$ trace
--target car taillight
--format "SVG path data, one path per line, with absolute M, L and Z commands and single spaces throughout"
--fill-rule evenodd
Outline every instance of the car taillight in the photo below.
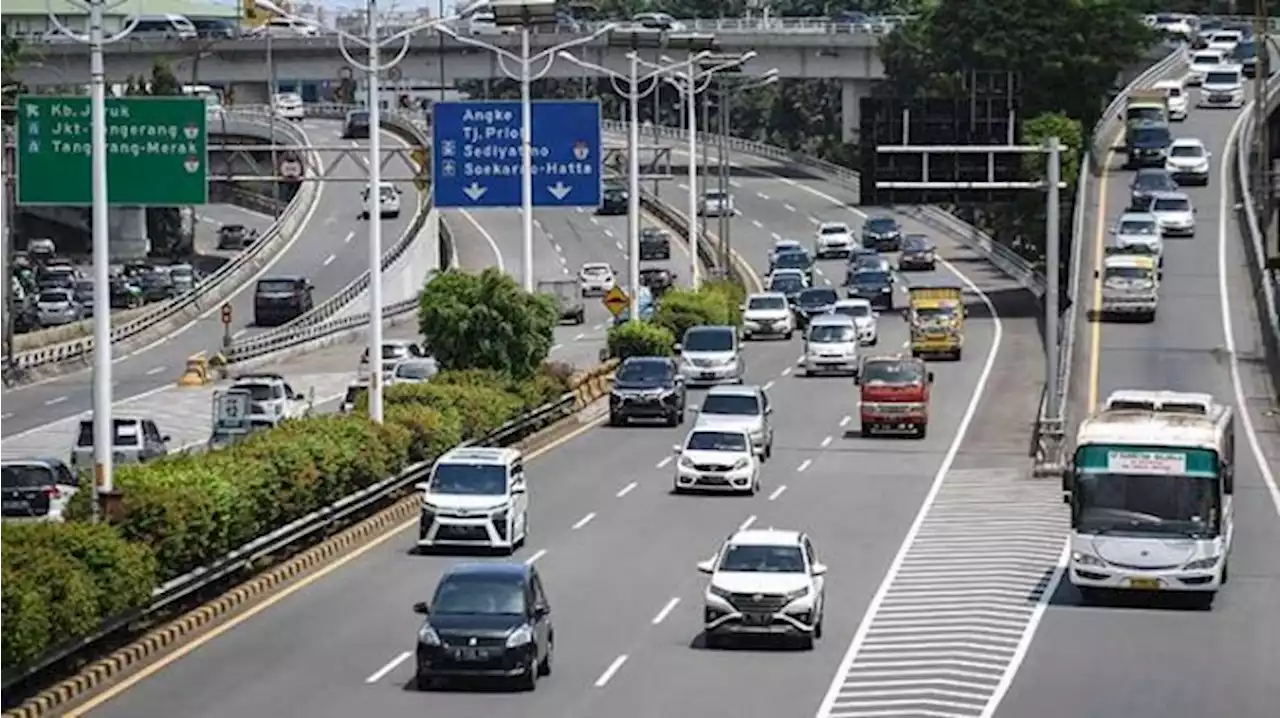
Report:
M 46 497 L 52 500 L 58 499 L 61 495 L 59 489 L 55 486 L 43 487 L 43 492 Z

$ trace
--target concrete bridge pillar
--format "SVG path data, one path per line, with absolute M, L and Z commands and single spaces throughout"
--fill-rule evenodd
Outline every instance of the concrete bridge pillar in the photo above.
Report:
M 109 253 L 113 261 L 145 258 L 151 247 L 147 229 L 145 208 L 140 207 L 121 207 L 109 209 Z
M 871 80 L 848 79 L 841 82 L 841 109 L 842 138 L 845 143 L 858 143 L 860 135 L 861 113 L 861 99 L 870 96 L 871 88 Z
M 250 82 L 232 82 L 228 86 L 232 99 L 231 105 L 261 105 L 270 103 L 270 88 L 268 82 Z

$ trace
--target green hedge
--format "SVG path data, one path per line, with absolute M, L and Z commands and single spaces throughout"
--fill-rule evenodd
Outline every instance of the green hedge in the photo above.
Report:
M 686 289 L 674 289 L 663 295 L 654 316 L 654 323 L 667 329 L 678 341 L 690 327 L 702 325 L 739 325 L 741 316 L 741 305 L 746 297 L 743 289 L 737 284 L 721 280 L 705 282 L 697 291 Z
M 622 360 L 635 356 L 671 356 L 676 337 L 666 327 L 648 322 L 634 320 L 609 328 L 607 339 L 609 356 Z

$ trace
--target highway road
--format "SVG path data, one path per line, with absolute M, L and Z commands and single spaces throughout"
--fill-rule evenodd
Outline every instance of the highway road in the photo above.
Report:
M 304 228 L 264 271 L 263 275 L 299 275 L 311 278 L 316 288 L 314 299 L 317 305 L 367 270 L 366 220 L 358 219 L 363 182 L 323 182 L 319 199 Z M 221 345 L 223 330 L 216 307 L 210 307 L 207 313 L 169 337 L 114 360 L 113 384 L 116 401 L 172 386 L 181 372 L 186 357 L 200 350 L 213 351 Z M 8 456 L 10 442 L 53 421 L 81 414 L 91 408 L 91 374 L 88 369 L 4 391 L 3 431 Z M 330 149 L 349 144 L 353 150 L 366 146 L 361 142 L 340 139 L 341 125 L 338 121 L 311 119 L 301 124 L 312 145 Z M 333 177 L 362 177 L 367 170 L 364 156 L 334 149 L 320 152 L 325 168 L 333 165 Z M 232 299 L 233 315 L 232 333 L 236 338 L 260 330 L 252 325 L 253 285 L 251 281 Z M 384 241 L 390 243 L 411 223 L 414 186 L 409 182 L 400 184 L 406 209 L 397 219 L 384 219 Z M 412 172 L 397 158 L 386 165 L 387 172 L 408 177 Z M 384 132 L 385 147 L 400 142 L 392 133 Z
M 277 715 L 339 716 L 353 711 L 400 716 L 428 710 L 445 715 L 574 718 L 607 714 L 633 718 L 703 715 L 792 715 L 816 709 L 874 594 L 919 509 L 949 471 L 991 473 L 994 467 L 1026 466 L 1027 432 L 1038 390 L 1040 355 L 1034 320 L 1027 317 L 1027 297 L 970 252 L 939 236 L 940 254 L 968 277 L 970 313 L 964 362 L 932 364 L 936 377 L 930 433 L 924 441 L 852 438 L 857 402 L 848 378 L 798 378 L 793 370 L 802 347 L 796 340 L 753 343 L 747 348 L 748 379 L 772 393 L 777 425 L 774 458 L 766 465 L 764 491 L 754 498 L 671 496 L 671 447 L 688 428 L 604 428 L 598 414 L 559 444 L 531 456 L 531 538 L 515 559 L 538 563 L 549 591 L 558 640 L 555 673 L 532 696 L 488 691 L 453 691 L 424 695 L 408 689 L 418 620 L 408 607 L 427 598 L 442 569 L 459 558 L 411 556 L 412 528 L 407 525 L 225 625 L 69 714 L 111 717 Z M 743 525 L 793 527 L 809 531 L 829 571 L 826 637 L 814 651 L 703 651 L 697 639 L 703 578 L 693 569 L 734 529 Z M 810 238 L 815 220 L 839 217 L 858 223 L 848 192 L 817 180 L 784 181 L 759 175 L 742 177 L 735 243 L 760 272 L 775 233 Z M 908 338 L 901 318 L 887 313 L 882 319 L 880 350 L 894 352 Z M 952 275 L 944 269 L 920 277 L 939 280 Z
M 1280 622 L 1276 621 L 1280 587 L 1280 498 L 1274 481 L 1280 462 L 1280 426 L 1264 370 L 1244 251 L 1235 216 L 1228 145 L 1234 143 L 1241 111 L 1193 109 L 1187 121 L 1174 127 L 1176 136 L 1201 138 L 1214 154 L 1210 186 L 1187 189 L 1198 214 L 1195 238 L 1167 240 L 1159 312 L 1154 324 L 1081 323 L 1076 330 L 1083 349 L 1074 373 L 1084 390 L 1073 400 L 1080 416 L 1117 388 L 1144 388 L 1207 392 L 1247 413 L 1237 416 L 1234 503 L 1236 530 L 1228 583 L 1209 612 L 1194 612 L 1178 601 L 1128 597 L 1111 606 L 1085 606 L 1065 580 L 1053 598 L 997 717 L 1074 718 L 1080 716 L 1126 716 L 1136 718 L 1221 715 L 1236 718 L 1269 718 L 1276 715 L 1280 660 Z M 1108 231 L 1128 203 L 1129 172 L 1120 169 L 1122 158 L 1111 154 L 1106 176 L 1094 184 L 1082 272 L 1082 308 L 1098 305 L 1098 288 L 1092 277 Z

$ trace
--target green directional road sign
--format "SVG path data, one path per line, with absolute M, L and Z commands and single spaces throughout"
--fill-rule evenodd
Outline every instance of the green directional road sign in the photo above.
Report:
M 203 204 L 208 202 L 206 104 L 203 98 L 171 97 L 107 98 L 106 103 L 106 125 L 108 204 L 131 206 L 170 206 Z M 22 96 L 17 103 L 18 128 L 16 153 L 17 199 L 18 205 L 92 205 L 90 100 L 86 97 Z

